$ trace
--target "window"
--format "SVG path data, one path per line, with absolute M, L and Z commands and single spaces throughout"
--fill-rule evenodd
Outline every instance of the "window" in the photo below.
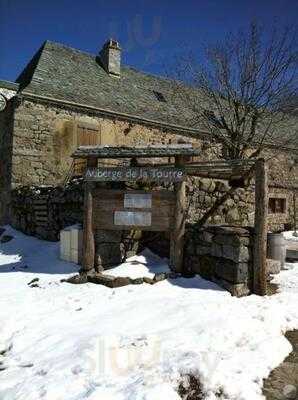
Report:
M 153 89 L 153 92 L 158 101 L 162 102 L 166 102 L 166 100 L 164 96 L 161 92 L 155 91 Z
M 286 198 L 269 198 L 268 210 L 270 214 L 286 213 Z

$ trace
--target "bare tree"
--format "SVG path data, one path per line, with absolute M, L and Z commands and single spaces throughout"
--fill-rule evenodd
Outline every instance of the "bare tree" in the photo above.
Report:
M 205 51 L 204 63 L 198 63 L 192 54 L 179 59 L 173 71 L 176 79 L 175 96 L 190 108 L 189 121 L 195 127 L 208 133 L 211 141 L 217 143 L 217 157 L 229 160 L 238 160 L 258 157 L 267 146 L 271 145 L 278 150 L 282 147 L 290 147 L 294 152 L 298 152 L 298 117 L 292 111 L 298 108 L 298 76 L 297 72 L 298 58 L 297 31 L 292 27 L 279 28 L 275 25 L 269 33 L 254 20 L 247 30 L 228 35 L 225 39 L 214 45 L 208 45 Z M 218 199 L 208 212 L 198 221 L 201 227 L 235 191 L 233 186 L 223 197 Z M 248 173 L 244 178 L 249 177 Z
M 181 59 L 175 69 L 175 76 L 178 81 L 187 81 L 191 87 L 177 83 L 175 95 L 180 96 L 182 101 L 187 103 L 191 111 L 191 117 L 193 125 L 208 132 L 212 140 L 221 144 L 220 158 L 229 159 L 239 159 L 252 158 L 258 156 L 267 144 L 282 146 L 294 145 L 298 148 L 298 122 L 289 115 L 289 105 L 297 104 L 297 98 L 298 76 L 297 72 L 298 60 L 297 32 L 294 28 L 288 27 L 279 29 L 275 26 L 269 33 L 256 22 L 252 22 L 247 30 L 239 32 L 235 35 L 230 34 L 222 41 L 214 45 L 210 45 L 206 48 L 204 65 L 198 63 L 193 55 Z M 199 95 L 194 95 L 193 88 L 198 89 Z

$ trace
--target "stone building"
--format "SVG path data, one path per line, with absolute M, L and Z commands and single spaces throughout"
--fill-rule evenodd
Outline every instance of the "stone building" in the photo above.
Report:
M 23 207 L 16 192 L 17 188 L 24 185 L 38 187 L 50 198 L 57 191 L 55 187 L 62 185 L 69 173 L 81 168 L 79 164 L 72 164 L 71 154 L 80 145 L 106 144 L 117 145 L 164 144 L 189 141 L 201 150 L 201 159 L 210 159 L 214 157 L 208 134 L 191 124 L 193 113 L 187 102 L 175 94 L 175 86 L 171 80 L 147 74 L 121 64 L 121 49 L 117 41 L 109 40 L 97 56 L 48 41 L 44 43 L 14 83 L 0 81 L 0 94 L 4 95 L 7 101 L 6 109 L 0 113 L 0 223 L 11 222 L 18 227 L 18 206 Z M 297 177 L 297 150 L 277 152 L 276 149 L 270 149 L 275 152 L 270 170 L 271 182 L 270 216 L 272 223 L 279 226 L 292 221 L 292 193 L 285 181 L 289 177 Z M 194 178 L 189 181 L 188 188 L 190 196 L 189 213 L 191 219 L 196 220 L 227 188 L 227 183 Z M 236 224 L 249 225 L 253 218 L 253 190 L 238 189 L 233 199 L 229 200 L 211 222 L 216 223 L 226 222 Z M 193 89 L 193 95 L 198 96 L 197 92 Z M 26 231 L 24 224 L 20 227 Z M 35 234 L 33 227 L 31 233 Z

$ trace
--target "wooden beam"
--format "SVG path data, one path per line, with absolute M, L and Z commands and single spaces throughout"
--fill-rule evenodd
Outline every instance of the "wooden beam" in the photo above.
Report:
M 170 254 L 172 259 L 171 262 L 176 272 L 182 272 L 183 268 L 183 261 L 184 239 L 185 229 L 186 209 L 186 205 L 185 182 L 180 182 L 175 184 L 176 203 L 175 207 L 174 222 L 174 228 L 173 233 L 171 236 L 171 242 Z M 175 165 L 179 168 L 183 168 L 185 164 L 184 156 L 176 156 L 175 159 Z
M 84 213 L 83 236 L 83 249 L 82 270 L 85 272 L 91 271 L 94 269 L 95 259 L 95 247 L 93 227 L 93 183 L 85 182 L 84 207 Z M 87 159 L 87 167 L 94 167 L 97 163 L 97 159 Z
M 240 179 L 243 177 L 244 173 L 244 171 L 243 174 L 232 174 L 214 173 L 206 173 L 202 172 L 198 173 L 198 172 L 193 173 L 189 173 L 187 170 L 187 175 L 199 178 L 213 179 L 220 180 L 225 180 Z
M 297 195 L 295 191 L 293 193 L 293 206 L 294 216 L 293 214 L 294 220 L 294 236 L 296 237 L 298 236 L 297 229 L 297 217 L 296 200 L 296 195 Z
M 267 275 L 266 266 L 267 244 L 267 236 L 268 224 L 267 220 L 268 212 L 268 185 L 267 166 L 264 159 L 260 159 L 256 161 L 255 172 L 255 217 L 254 228 L 255 232 L 254 241 L 254 253 L 253 258 L 254 266 L 253 289 L 255 294 L 263 296 L 267 294 Z
M 95 255 L 95 248 L 93 228 L 93 205 L 92 184 L 86 182 L 85 185 L 84 213 L 83 238 L 83 256 L 82 269 L 87 272 L 94 269 Z

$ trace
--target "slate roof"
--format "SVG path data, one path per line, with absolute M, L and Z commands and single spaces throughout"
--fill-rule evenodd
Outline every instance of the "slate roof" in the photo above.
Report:
M 16 81 L 20 86 L 20 92 L 29 95 L 41 96 L 66 102 L 72 102 L 82 106 L 97 108 L 113 114 L 122 114 L 145 121 L 154 121 L 166 127 L 175 127 L 182 133 L 195 135 L 203 133 L 199 125 L 195 124 L 196 116 L 189 105 L 188 96 L 192 98 L 197 104 L 203 100 L 198 89 L 189 87 L 187 96 L 177 96 L 177 86 L 173 80 L 148 74 L 126 66 L 121 65 L 121 77 L 117 78 L 109 75 L 103 68 L 95 55 L 80 51 L 58 43 L 46 41 L 32 59 Z M 296 137 L 288 147 L 297 152 L 298 144 L 298 123 L 294 113 L 294 117 L 285 128 L 281 128 L 272 141 L 274 145 L 282 139 L 296 135 Z
M 192 114 L 185 102 L 175 96 L 175 85 L 173 81 L 144 73 L 122 65 L 120 78 L 110 77 L 100 64 L 95 56 L 54 42 L 46 41 L 36 54 L 17 80 L 24 93 L 50 97 L 60 100 L 73 102 L 88 106 L 96 107 L 117 113 L 123 113 L 172 125 L 189 126 Z M 158 93 L 161 93 L 165 101 L 158 100 Z M 193 89 L 194 95 L 198 95 L 197 91 Z

